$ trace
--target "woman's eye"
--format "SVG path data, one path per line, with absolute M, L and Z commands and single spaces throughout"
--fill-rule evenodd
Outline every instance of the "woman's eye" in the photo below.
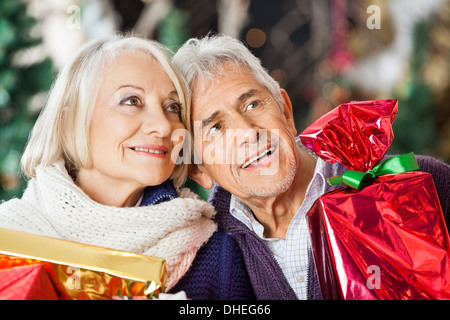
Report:
M 121 100 L 120 103 L 120 104 L 132 106 L 137 106 L 141 105 L 140 99 L 138 97 L 132 96 L 133 97 L 128 97 Z
M 173 103 L 169 105 L 168 105 L 166 109 L 168 111 L 174 113 L 178 115 L 182 115 L 181 114 L 182 107 L 180 103 Z

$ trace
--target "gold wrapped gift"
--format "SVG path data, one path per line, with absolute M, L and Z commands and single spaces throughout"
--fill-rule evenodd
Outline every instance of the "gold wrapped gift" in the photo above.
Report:
M 156 258 L 139 254 L 105 248 L 23 232 L 0 228 L 0 269 L 23 265 L 42 263 L 58 293 L 60 299 L 83 299 L 87 300 L 102 299 L 110 299 L 115 296 L 141 296 L 151 298 L 164 291 L 166 263 L 164 259 Z

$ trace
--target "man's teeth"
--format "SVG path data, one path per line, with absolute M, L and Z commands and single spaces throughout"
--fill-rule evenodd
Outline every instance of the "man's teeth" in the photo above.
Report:
M 244 163 L 244 164 L 240 167 L 244 169 L 251 165 L 257 165 L 263 161 L 264 161 L 266 157 L 268 157 L 272 154 L 273 150 L 273 148 L 269 148 L 271 149 L 268 149 L 259 155 L 255 157 Z M 257 161 L 256 162 L 256 163 L 253 162 Z
M 166 152 L 161 150 L 156 150 L 147 148 L 143 148 L 135 147 L 137 148 L 132 148 L 136 151 L 151 153 L 163 154 Z

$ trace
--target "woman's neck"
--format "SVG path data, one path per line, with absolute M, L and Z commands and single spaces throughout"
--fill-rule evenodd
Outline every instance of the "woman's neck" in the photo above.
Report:
M 145 188 L 145 186 L 127 183 L 126 181 L 115 179 L 111 177 L 106 177 L 94 169 L 79 169 L 75 182 L 92 200 L 104 205 L 118 207 L 130 207 L 135 206 L 142 196 Z

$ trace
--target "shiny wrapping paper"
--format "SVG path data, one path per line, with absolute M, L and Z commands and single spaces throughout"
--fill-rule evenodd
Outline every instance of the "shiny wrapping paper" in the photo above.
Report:
M 377 176 L 366 186 L 359 190 L 348 187 L 342 187 L 321 196 L 314 204 L 307 215 L 316 266 L 323 297 L 329 299 L 361 300 L 378 299 L 400 300 L 409 299 L 450 299 L 450 243 L 447 229 L 431 175 L 420 171 Z M 361 171 L 372 169 L 383 158 L 393 139 L 392 126 L 397 110 L 397 100 L 379 100 L 344 104 L 339 106 L 307 128 L 300 136 L 303 143 L 325 161 L 342 163 L 347 169 Z
M 394 138 L 392 127 L 395 117 L 398 111 L 398 104 L 396 99 L 389 100 L 380 100 L 348 103 L 340 105 L 314 122 L 300 134 L 300 138 L 303 144 L 315 153 L 323 160 L 330 163 L 334 163 L 338 162 L 348 169 L 362 171 L 366 171 L 372 168 L 382 159 Z
M 4 269 L 0 269 L 0 300 L 59 300 L 53 285 L 46 272 L 43 265 L 39 264 L 33 264 L 31 265 L 20 266 Z
M 109 299 L 115 296 L 135 296 L 156 297 L 159 293 L 164 292 L 166 260 L 138 254 L 99 247 L 17 231 L 0 228 L 0 269 L 5 269 L 29 265 L 42 264 L 60 299 L 73 299 L 86 300 Z

